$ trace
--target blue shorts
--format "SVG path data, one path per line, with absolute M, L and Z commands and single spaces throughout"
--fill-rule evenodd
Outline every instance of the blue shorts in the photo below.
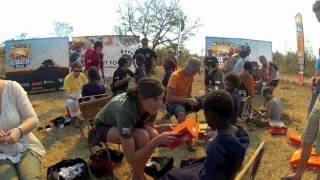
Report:
M 185 106 L 183 105 L 185 104 L 176 103 L 172 103 L 174 104 L 167 104 L 166 107 L 168 113 L 175 115 L 176 118 L 178 118 L 178 114 L 181 112 L 187 113 L 185 112 L 187 111 Z

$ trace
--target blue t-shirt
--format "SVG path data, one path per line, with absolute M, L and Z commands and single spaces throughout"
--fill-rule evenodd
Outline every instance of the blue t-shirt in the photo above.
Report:
M 318 71 L 320 71 L 320 58 L 318 58 L 315 63 L 315 69 Z M 315 90 L 318 94 L 320 91 L 320 85 L 316 85 L 315 88 Z
M 205 175 L 201 177 L 201 180 L 208 180 L 233 179 L 241 167 L 243 161 L 245 156 L 246 150 L 249 144 L 249 138 L 247 133 L 240 127 L 238 127 L 239 129 L 237 137 L 234 137 L 228 134 L 220 134 L 208 145 L 207 152 L 207 157 L 204 166 Z
M 242 69 L 243 71 L 244 63 L 244 59 L 243 58 L 239 58 L 235 64 L 232 70 L 232 72 L 236 73 L 240 73 L 241 71 Z
M 76 61 L 77 61 L 80 56 L 80 54 L 75 52 L 76 53 L 72 53 L 69 58 L 69 63 L 71 64 Z
M 95 95 L 104 94 L 106 91 L 105 87 L 102 85 L 91 83 L 87 83 L 87 84 L 83 86 L 82 91 L 82 96 L 91 96 Z

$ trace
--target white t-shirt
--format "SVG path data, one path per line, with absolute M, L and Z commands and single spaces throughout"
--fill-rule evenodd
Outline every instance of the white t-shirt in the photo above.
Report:
M 2 95 L 2 102 L 0 118 L 0 129 L 5 131 L 5 132 L 20 125 L 24 119 L 28 118 L 33 117 L 38 121 L 37 116 L 27 96 L 27 94 L 24 90 L 21 85 L 14 81 L 7 80 L 5 83 L 5 88 Z M 12 161 L 20 161 L 21 153 L 28 149 L 30 149 L 42 156 L 45 154 L 45 150 L 40 141 L 36 138 L 32 132 L 26 134 L 19 140 L 17 144 L 10 145 L 6 144 L 0 144 L 0 159 L 9 159 Z M 12 147 L 12 152 L 16 151 L 15 155 L 9 154 L 11 155 L 5 153 Z

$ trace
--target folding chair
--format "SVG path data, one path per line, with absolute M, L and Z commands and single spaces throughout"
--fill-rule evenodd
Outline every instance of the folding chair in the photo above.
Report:
M 81 137 L 85 140 L 86 139 L 83 130 L 86 124 L 89 130 L 91 125 L 96 115 L 104 106 L 104 105 L 108 103 L 112 97 L 112 96 L 105 94 L 100 94 L 102 95 L 86 96 L 79 99 L 79 105 L 82 117 L 83 117 L 84 121 L 84 125 L 81 125 L 80 128 Z
M 264 141 L 259 144 L 259 145 L 252 156 L 251 156 L 249 160 L 241 170 L 236 177 L 235 180 L 254 180 L 256 176 L 256 174 L 259 168 L 265 149 L 264 144 L 265 146 L 265 142 Z
M 253 97 L 249 96 L 247 97 L 241 102 L 240 113 L 240 122 L 245 124 L 250 117 L 251 113 L 252 103 L 252 98 Z

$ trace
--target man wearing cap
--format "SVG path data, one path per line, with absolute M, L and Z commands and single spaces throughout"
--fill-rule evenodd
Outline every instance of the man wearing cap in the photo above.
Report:
M 250 47 L 247 45 L 243 45 L 240 47 L 239 56 L 240 56 L 239 59 L 238 59 L 233 67 L 232 72 L 236 73 L 240 73 L 243 69 L 245 60 L 245 58 L 249 56 L 251 52 Z
M 194 98 L 192 96 L 192 88 L 193 78 L 195 74 L 200 72 L 200 64 L 201 64 L 199 59 L 194 57 L 191 57 L 187 62 L 185 67 L 183 69 L 179 70 L 176 71 L 171 74 L 167 87 L 167 93 L 165 98 L 166 106 L 168 113 L 173 114 L 174 114 L 177 119 L 179 123 L 185 120 L 186 115 L 186 111 L 191 110 L 199 105 L 198 101 Z
M 314 142 L 316 145 L 316 153 L 319 157 L 320 153 L 320 135 L 319 131 L 320 107 L 320 96 L 318 96 L 314 105 L 309 115 L 307 123 L 302 136 L 301 138 L 303 143 L 302 144 L 302 150 L 299 164 L 297 169 L 295 173 L 285 176 L 280 179 L 285 180 L 301 180 L 304 173 L 307 167 L 307 164 L 309 159 L 311 155 L 312 149 Z M 317 0 L 313 5 L 313 11 L 318 21 L 320 22 L 320 0 Z M 320 179 L 320 170 L 317 170 L 317 179 Z
M 213 53 L 212 49 L 209 49 L 208 52 L 208 56 L 205 57 L 204 60 L 205 73 L 204 80 L 205 88 L 205 92 L 209 92 L 211 87 L 215 86 L 220 89 L 222 89 L 223 76 L 222 72 L 219 68 L 219 64 L 218 60 L 214 55 L 213 57 Z
M 137 54 L 143 54 L 145 58 L 145 65 L 146 75 L 149 76 L 154 69 L 155 65 L 155 60 L 157 57 L 156 53 L 151 49 L 148 46 L 148 40 L 147 38 L 143 38 L 141 41 L 142 45 L 142 48 L 137 49 L 134 54 L 134 59 Z M 136 64 L 134 62 L 134 64 L 136 68 Z

